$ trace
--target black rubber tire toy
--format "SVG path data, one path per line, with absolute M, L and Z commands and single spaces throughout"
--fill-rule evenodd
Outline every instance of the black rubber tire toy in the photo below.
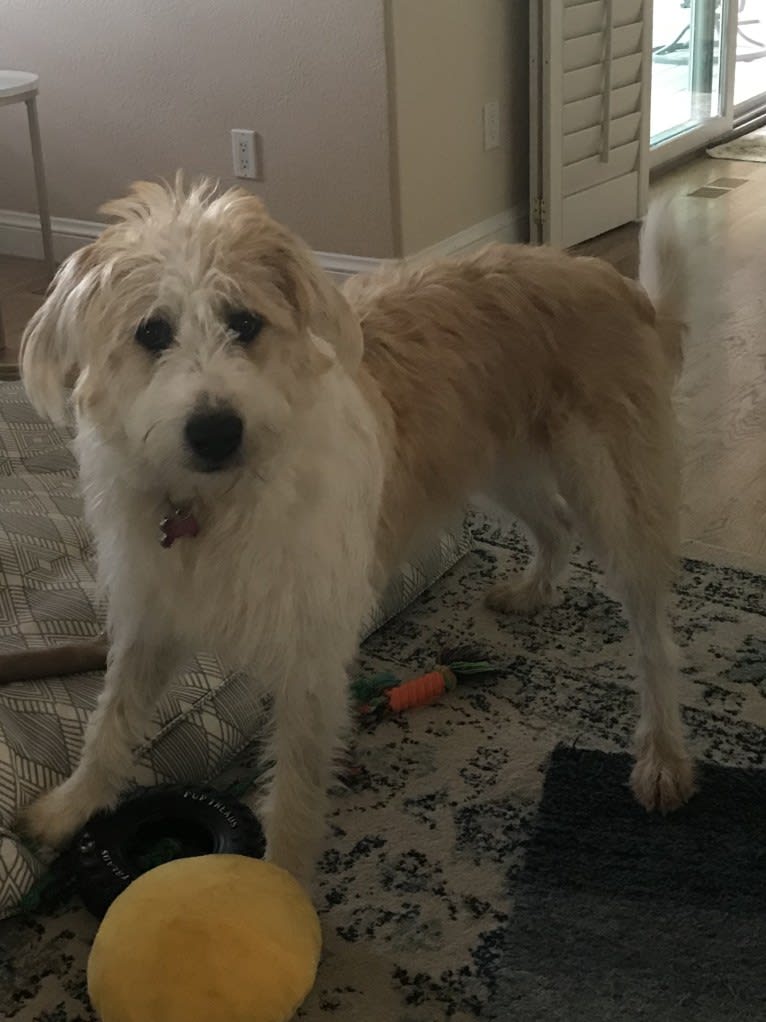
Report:
M 72 847 L 73 863 L 77 887 L 84 903 L 91 913 L 101 920 L 114 899 L 140 875 L 163 862 L 186 857 L 215 853 L 228 853 L 260 858 L 264 855 L 265 841 L 261 827 L 250 809 L 231 796 L 211 788 L 179 785 L 165 785 L 131 791 L 113 811 L 96 814 L 76 837 Z

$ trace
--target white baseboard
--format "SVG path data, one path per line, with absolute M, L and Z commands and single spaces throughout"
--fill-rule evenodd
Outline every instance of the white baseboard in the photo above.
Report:
M 43 255 L 39 216 L 33 214 L 0 209 L 0 254 L 29 258 L 42 259 Z M 61 261 L 78 249 L 98 237 L 107 225 L 97 222 L 57 217 L 51 218 L 55 259 Z M 316 252 L 316 256 L 321 265 L 330 273 L 344 277 L 378 268 L 383 260 L 376 258 L 355 256 L 338 253 Z
M 345 278 L 359 273 L 370 272 L 380 267 L 387 260 L 371 257 L 366 257 L 319 251 L 315 251 L 314 255 L 321 266 L 331 275 Z
M 529 241 L 529 212 L 527 203 L 522 203 L 471 226 L 437 243 L 406 257 L 401 261 L 407 264 L 418 264 L 459 254 L 496 242 L 510 244 L 525 243 Z M 316 252 L 316 256 L 323 267 L 337 277 L 346 277 L 361 272 L 368 272 L 385 263 L 393 263 L 397 260 L 350 256 L 334 253 Z
M 418 263 L 463 252 L 493 241 L 512 243 L 528 241 L 528 213 L 525 205 L 512 208 L 472 226 L 405 259 L 406 263 Z M 42 243 L 38 215 L 0 209 L 0 254 L 30 258 L 42 258 Z M 59 261 L 100 235 L 105 225 L 97 222 L 56 217 L 52 217 L 52 227 L 55 258 Z M 326 252 L 315 252 L 319 264 L 334 276 L 345 277 L 375 269 L 388 260 Z
M 39 216 L 35 214 L 23 213 L 0 209 L 0 254 L 30 258 L 42 259 L 43 255 Z M 98 236 L 104 230 L 104 225 L 96 222 L 56 217 L 51 220 L 55 260 L 60 261 Z
M 406 258 L 406 263 L 418 263 L 451 256 L 478 248 L 493 242 L 500 242 L 509 244 L 524 243 L 529 240 L 529 215 L 526 202 L 506 210 L 469 227 Z

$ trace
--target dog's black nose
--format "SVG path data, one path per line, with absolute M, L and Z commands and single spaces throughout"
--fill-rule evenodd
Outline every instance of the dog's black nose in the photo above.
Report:
M 243 431 L 243 420 L 235 413 L 231 411 L 218 410 L 195 413 L 187 422 L 185 428 L 185 436 L 187 444 L 199 460 L 204 470 L 214 470 L 221 467 L 241 446 Z

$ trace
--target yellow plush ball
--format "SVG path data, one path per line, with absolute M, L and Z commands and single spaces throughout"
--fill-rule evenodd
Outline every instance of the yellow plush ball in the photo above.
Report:
M 111 905 L 97 932 L 88 964 L 88 989 L 94 1007 L 104 1022 L 288 1022 L 313 986 L 321 948 L 320 920 L 303 888 L 289 873 L 263 861 L 242 856 L 217 854 L 174 860 L 151 870 L 134 881 Z

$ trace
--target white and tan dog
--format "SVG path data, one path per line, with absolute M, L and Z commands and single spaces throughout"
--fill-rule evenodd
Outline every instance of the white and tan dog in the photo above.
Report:
M 65 417 L 71 377 L 87 517 L 96 539 L 100 579 L 107 597 L 111 647 L 105 686 L 75 774 L 24 812 L 28 832 L 51 845 L 63 842 L 96 810 L 114 803 L 131 772 L 132 754 L 165 687 L 195 648 L 213 649 L 231 666 L 246 669 L 274 702 L 273 775 L 263 811 L 270 858 L 307 880 L 321 844 L 328 783 L 339 744 L 349 724 L 347 670 L 355 654 L 360 628 L 387 579 L 411 546 L 475 491 L 489 492 L 524 522 L 534 538 L 537 556 L 525 574 L 499 583 L 488 599 L 499 611 L 530 611 L 553 600 L 570 547 L 570 518 L 575 520 L 621 599 L 638 642 L 641 708 L 631 786 L 646 808 L 673 809 L 693 792 L 692 767 L 684 747 L 666 602 L 676 562 L 678 477 L 671 389 L 680 361 L 685 282 L 678 243 L 659 217 L 644 235 L 642 280 L 651 296 L 604 263 L 543 248 L 499 245 L 456 260 L 353 279 L 340 294 L 297 237 L 270 218 L 260 201 L 246 192 L 142 183 L 106 209 L 116 220 L 99 239 L 67 260 L 23 340 L 23 379 L 37 410 L 59 422 Z M 164 550 L 157 537 L 164 518 Z

